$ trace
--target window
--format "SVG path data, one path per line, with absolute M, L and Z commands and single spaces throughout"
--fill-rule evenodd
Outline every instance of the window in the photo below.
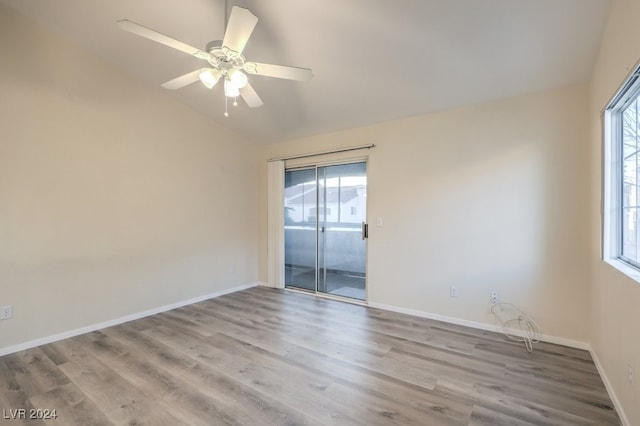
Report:
M 606 261 L 622 262 L 640 271 L 640 226 L 638 214 L 640 209 L 640 67 L 632 74 L 606 109 L 604 118 L 605 138 L 604 188 L 605 194 L 603 256 Z M 638 278 L 636 273 L 632 274 Z

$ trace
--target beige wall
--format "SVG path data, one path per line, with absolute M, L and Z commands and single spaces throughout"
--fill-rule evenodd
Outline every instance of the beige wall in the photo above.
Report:
M 489 312 L 489 297 L 492 290 L 498 291 L 502 301 L 513 303 L 533 315 L 548 335 L 580 342 L 588 341 L 589 272 L 586 263 L 589 242 L 587 210 L 589 197 L 588 180 L 589 152 L 585 149 L 588 115 L 587 87 L 580 86 L 475 106 L 267 146 L 263 150 L 263 160 L 279 156 L 372 143 L 377 147 L 369 151 L 369 187 L 368 196 L 370 231 L 368 267 L 369 301 L 492 325 L 494 321 Z M 261 279 L 266 280 L 266 224 L 263 213 L 261 225 Z M 261 207 L 266 209 L 266 171 L 262 166 Z M 458 286 L 459 298 L 449 298 L 449 286 Z M 383 219 L 384 227 L 374 227 L 377 216 Z
M 593 287 L 591 309 L 591 345 L 601 364 L 616 396 L 622 406 L 630 424 L 640 424 L 640 284 L 628 278 L 623 274 L 600 260 L 601 236 L 601 224 L 600 205 L 602 198 L 601 184 L 602 146 L 601 112 L 640 58 L 640 45 L 637 41 L 637 19 L 640 14 L 640 1 L 635 0 L 613 1 L 613 3 L 590 88 L 590 112 L 592 164 L 591 183 L 592 199 L 590 204 L 592 249 L 590 259 Z M 635 368 L 635 386 L 629 383 L 627 377 L 629 363 Z
M 0 322 L 0 350 L 9 346 L 256 281 L 258 277 L 257 206 L 258 165 L 256 148 L 152 87 L 126 77 L 122 72 L 0 5 L 0 207 L 0 305 L 13 304 L 14 319 Z

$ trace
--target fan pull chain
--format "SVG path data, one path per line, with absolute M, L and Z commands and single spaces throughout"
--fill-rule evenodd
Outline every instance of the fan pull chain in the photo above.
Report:
M 236 107 L 238 105 L 237 98 L 238 97 L 234 97 L 234 99 L 233 106 Z
M 224 100 L 225 98 L 225 110 L 224 115 L 225 117 L 229 117 L 228 111 L 227 108 L 228 104 L 227 99 L 228 99 L 225 95 Z

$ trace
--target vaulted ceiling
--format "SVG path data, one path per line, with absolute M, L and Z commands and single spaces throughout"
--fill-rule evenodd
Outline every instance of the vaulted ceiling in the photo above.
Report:
M 266 143 L 332 131 L 586 82 L 589 80 L 610 6 L 610 0 L 273 0 L 266 1 L 252 0 L 200 0 L 163 1 L 144 0 L 0 0 L 123 69 L 145 84 L 164 91 L 255 143 Z M 235 4 L 249 9 L 260 19 L 243 53 L 249 60 L 311 68 L 315 77 L 309 82 L 297 82 L 250 75 L 250 81 L 264 102 L 264 107 L 252 109 L 242 102 L 231 108 L 229 118 L 224 118 L 224 96 L 220 84 L 209 91 L 200 82 L 176 91 L 161 89 L 160 84 L 207 64 L 201 60 L 121 30 L 115 23 L 124 17 L 201 49 L 210 41 L 224 38 L 225 13 Z

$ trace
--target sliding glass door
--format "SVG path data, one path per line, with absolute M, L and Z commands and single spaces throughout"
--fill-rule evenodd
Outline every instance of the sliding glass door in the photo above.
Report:
M 289 170 L 285 171 L 285 286 L 362 300 L 366 300 L 366 187 L 366 162 L 353 163 Z

